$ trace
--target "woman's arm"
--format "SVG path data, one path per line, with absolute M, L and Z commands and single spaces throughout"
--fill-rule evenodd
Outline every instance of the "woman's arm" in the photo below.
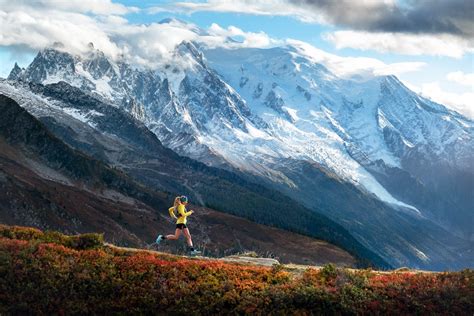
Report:
M 177 218 L 174 212 L 174 207 L 170 207 L 172 208 L 169 208 L 169 214 L 172 218 L 177 219 Z

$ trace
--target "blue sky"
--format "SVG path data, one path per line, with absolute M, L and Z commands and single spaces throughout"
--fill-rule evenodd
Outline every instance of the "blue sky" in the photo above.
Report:
M 283 45 L 288 38 L 306 42 L 328 53 L 343 57 L 368 57 L 390 65 L 404 63 L 404 68 L 395 74 L 411 88 L 434 100 L 447 105 L 474 118 L 474 73 L 474 54 L 469 7 L 463 7 L 464 1 L 452 1 L 453 5 L 441 7 L 426 0 L 410 7 L 412 1 L 374 0 L 368 4 L 354 4 L 358 1 L 344 1 L 340 2 L 319 0 L 311 1 L 274 0 L 262 1 L 233 0 L 183 1 L 98 1 L 88 0 L 15 2 L 0 0 L 0 10 L 5 12 L 0 19 L 0 60 L 0 77 L 6 77 L 16 61 L 24 68 L 30 63 L 37 51 L 54 39 L 69 42 L 73 49 L 80 50 L 79 45 L 73 42 L 77 36 L 77 43 L 90 39 L 100 49 L 112 54 L 129 40 L 126 34 L 136 34 L 139 25 L 149 26 L 165 18 L 174 17 L 196 25 L 205 30 L 217 23 L 223 34 L 236 33 L 229 28 L 234 27 L 244 34 L 239 38 L 259 38 L 253 45 L 260 45 L 258 41 L 263 40 L 261 46 Z M 174 43 L 171 37 L 189 36 L 185 33 L 163 34 L 164 38 L 152 37 L 152 26 L 143 41 L 164 41 L 164 45 L 156 44 L 157 56 Z M 144 49 L 134 42 L 127 51 L 131 54 Z M 66 19 L 83 26 L 76 32 L 73 26 L 68 25 Z M 13 21 L 22 21 L 14 29 L 8 24 Z M 374 20 L 374 15 L 383 17 L 382 21 Z M 360 20 L 351 16 L 351 12 L 356 13 Z M 54 25 L 47 24 L 56 19 Z M 264 44 L 270 38 L 271 44 Z M 124 31 L 118 35 L 120 27 Z M 462 13 L 467 16 L 463 21 Z M 399 16 L 392 12 L 400 12 Z

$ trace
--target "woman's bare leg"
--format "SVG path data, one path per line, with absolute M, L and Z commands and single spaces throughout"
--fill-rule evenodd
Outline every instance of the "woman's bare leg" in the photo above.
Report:
M 181 231 L 181 229 L 177 228 L 176 227 L 175 234 L 173 235 L 168 235 L 165 237 L 166 239 L 177 240 L 179 238 Z
M 192 248 L 193 246 L 193 244 L 191 236 L 188 228 L 184 228 L 183 232 L 186 238 L 188 245 L 188 246 Z

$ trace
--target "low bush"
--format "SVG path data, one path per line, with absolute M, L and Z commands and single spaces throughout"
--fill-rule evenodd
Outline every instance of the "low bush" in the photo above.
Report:
M 3 225 L 0 229 L 0 305 L 0 314 L 115 314 L 120 313 L 143 314 L 297 314 L 301 315 L 318 314 L 438 314 L 455 315 L 472 314 L 474 310 L 474 274 L 472 270 L 448 273 L 417 273 L 405 272 L 381 273 L 364 270 L 351 271 L 328 265 L 321 269 L 309 269 L 299 276 L 289 273 L 283 266 L 263 267 L 241 265 L 212 260 L 188 259 L 145 252 L 135 252 L 100 246 L 100 235 L 90 234 L 77 237 L 13 227 L 9 233 Z
M 0 237 L 6 237 L 4 238 L 33 241 L 39 243 L 52 243 L 65 246 L 69 248 L 80 250 L 95 249 L 104 246 L 104 238 L 103 234 L 89 233 L 72 236 L 68 236 L 55 231 L 49 231 L 43 232 L 40 230 L 35 228 L 15 226 L 0 225 Z

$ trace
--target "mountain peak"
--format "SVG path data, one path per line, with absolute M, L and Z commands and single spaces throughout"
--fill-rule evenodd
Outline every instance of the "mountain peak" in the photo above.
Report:
M 9 75 L 7 78 L 9 80 L 17 80 L 21 73 L 24 69 L 20 68 L 17 63 L 18 62 L 15 62 L 14 66 Z
M 34 60 L 22 74 L 23 79 L 26 81 L 36 82 L 40 83 L 45 81 L 51 76 L 56 76 L 59 72 L 73 74 L 75 71 L 75 57 L 69 53 L 58 49 L 58 43 L 55 46 L 46 48 L 38 53 Z
M 189 24 L 189 23 L 183 20 L 177 18 L 171 17 L 167 18 L 165 18 L 159 21 L 158 23 L 161 24 L 185 24 L 185 25 Z
M 203 67 L 206 67 L 204 60 L 205 59 L 203 54 L 198 48 L 196 43 L 188 41 L 182 41 L 176 48 L 176 52 L 180 55 L 184 56 L 188 55 Z
M 73 55 L 65 50 L 63 50 L 60 46 L 54 45 L 45 48 L 39 51 L 35 59 L 40 58 L 52 60 L 57 59 L 61 59 L 68 58 L 73 59 Z

